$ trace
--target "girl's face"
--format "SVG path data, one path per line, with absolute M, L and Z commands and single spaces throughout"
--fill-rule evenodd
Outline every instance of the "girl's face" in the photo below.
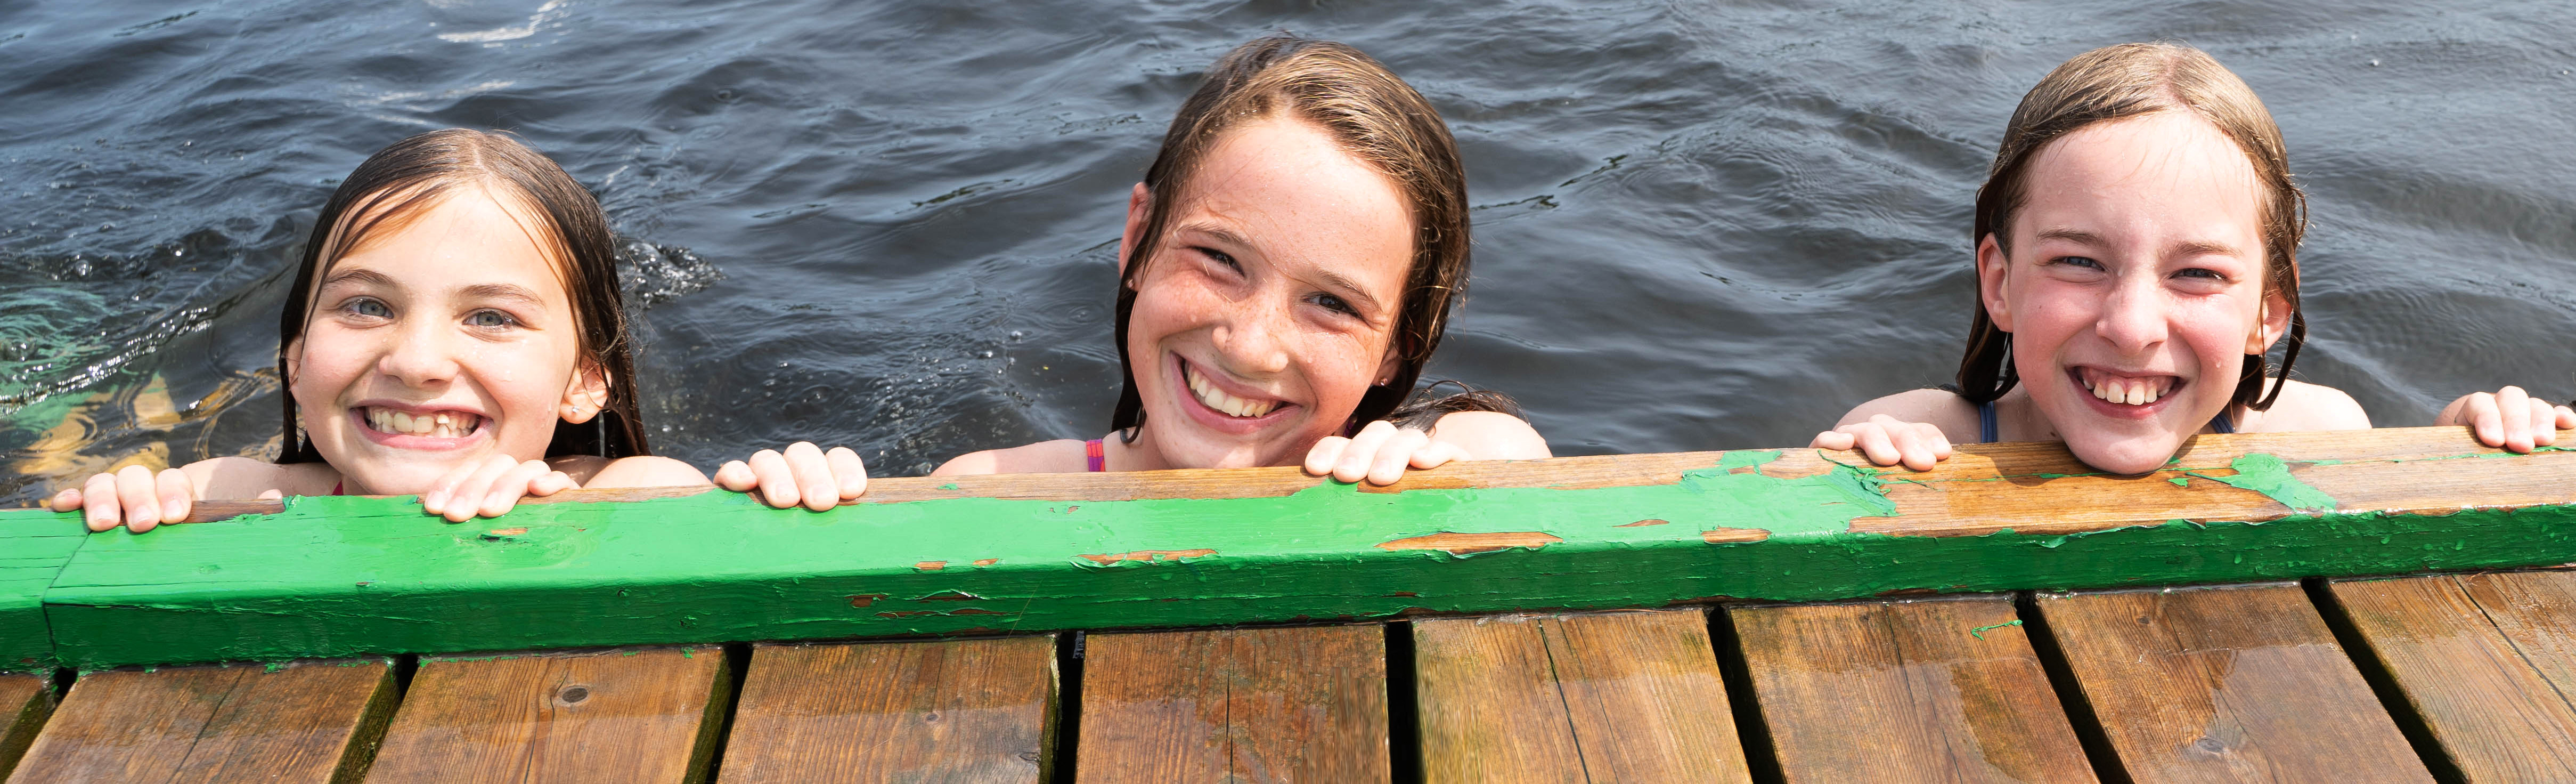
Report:
M 2246 154 L 2209 123 L 2187 112 L 2165 112 L 2085 127 L 2046 145 L 2035 154 L 2027 174 L 2025 202 L 2011 220 L 2008 255 L 1992 236 L 1981 239 L 1978 255 L 1982 299 L 1998 327 L 2013 334 L 2013 362 L 2028 395 L 2080 460 L 2123 475 L 2155 470 L 2229 405 L 2248 354 L 2260 354 L 2285 331 L 2289 315 L 2286 299 L 2264 281 L 2261 188 Z
M 1391 181 L 1340 149 L 1327 133 L 1301 120 L 1270 118 L 1239 127 L 1221 137 L 1177 195 L 1164 234 L 1137 282 L 1126 346 L 1147 418 L 1136 445 L 1167 467 L 1210 468 L 1295 464 L 1321 438 L 1339 433 L 1369 387 L 1387 380 L 1400 366 L 1391 341 L 1414 252 L 1414 226 L 1406 198 Z M 1154 197 L 1140 185 L 1135 191 L 1120 259 L 1129 258 Z
M 498 454 L 522 460 L 543 458 L 558 420 L 587 421 L 605 400 L 605 377 L 582 365 L 571 303 L 549 254 L 534 237 L 540 222 L 506 207 L 480 188 L 459 188 L 398 226 L 390 223 L 334 264 L 317 286 L 307 330 L 288 350 L 290 389 L 315 448 L 342 476 L 350 493 L 405 494 L 420 492 L 459 464 Z

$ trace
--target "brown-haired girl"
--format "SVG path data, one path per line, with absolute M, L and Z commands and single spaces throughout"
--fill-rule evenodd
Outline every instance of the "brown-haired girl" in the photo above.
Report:
M 2174 43 L 2139 43 L 2095 49 L 2058 66 L 2024 97 L 2011 121 L 1974 210 L 1978 301 L 1955 389 L 1920 389 L 1865 402 L 1812 442 L 1818 448 L 1862 450 L 1873 463 L 1923 469 L 1949 456 L 1952 438 L 1974 434 L 1976 441 L 2062 441 L 2084 463 L 2118 474 L 2146 473 L 2165 464 L 2188 437 L 2200 433 L 2365 429 L 2371 426 L 2360 406 L 2340 391 L 2287 378 L 2305 340 L 2296 253 L 2305 225 L 2304 196 L 2291 179 L 2282 134 L 2252 89 L 2204 52 Z M 2284 362 L 2267 372 L 2264 354 L 2286 338 Z
M 1469 229 L 1463 172 L 1452 136 L 1428 101 L 1376 61 L 1346 45 L 1282 35 L 1251 41 L 1224 56 L 1178 112 L 1144 181 L 1133 187 L 1121 245 L 1115 335 L 1127 378 L 1108 433 L 1099 439 L 1051 441 L 957 456 L 933 475 L 1298 465 L 1346 482 L 1392 483 L 1406 470 L 1461 460 L 1547 457 L 1549 449 L 1535 431 L 1492 397 L 1450 398 L 1404 408 L 1469 275 Z M 865 489 L 857 456 L 800 445 L 723 466 L 716 482 L 737 491 L 758 487 L 773 505 L 826 508 Z
M 55 510 L 85 508 L 92 531 L 123 525 L 138 533 L 186 516 L 193 499 L 277 498 L 284 495 L 419 494 L 425 511 L 455 521 L 507 513 L 519 499 L 575 487 L 703 484 L 704 474 L 680 461 L 650 456 L 638 409 L 610 229 L 595 199 L 553 162 L 505 135 L 452 128 L 409 137 L 371 156 L 342 183 L 319 215 L 281 317 L 280 371 L 285 382 L 282 455 L 273 463 L 223 456 L 156 473 L 137 465 L 93 478 L 52 498 Z

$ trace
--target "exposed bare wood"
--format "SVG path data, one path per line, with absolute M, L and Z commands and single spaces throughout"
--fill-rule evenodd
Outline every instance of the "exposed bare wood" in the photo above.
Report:
M 2469 781 L 2576 781 L 2576 629 L 2576 571 L 2477 574 L 2333 582 L 2331 593 L 2451 759 Z
M 720 778 L 723 783 L 848 781 L 869 782 L 1038 782 L 1050 761 L 1045 756 L 1056 692 L 1054 636 L 926 642 L 756 646 L 736 714 Z
M 1425 780 L 1429 782 L 1597 782 L 1750 781 L 1708 634 L 1705 610 L 1690 609 L 1541 616 L 1517 615 L 1416 621 L 1414 629 Z
M 1390 779 L 1383 627 L 1365 625 L 1089 635 L 1085 665 L 1076 778 L 1085 784 L 1191 782 L 1381 782 Z
M 75 685 L 20 764 L 10 784 L 110 781 L 310 783 L 350 781 L 363 770 L 394 703 L 391 663 L 383 660 L 298 663 L 274 668 L 246 665 L 110 671 L 88 674 Z
M 641 784 L 702 781 L 729 693 L 723 653 L 713 646 L 423 659 L 366 780 L 369 784 L 608 782 Z

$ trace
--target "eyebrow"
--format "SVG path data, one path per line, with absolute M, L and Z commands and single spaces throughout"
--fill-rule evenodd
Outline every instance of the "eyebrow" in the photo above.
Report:
M 2174 255 L 2189 256 L 2211 255 L 2230 256 L 2240 255 L 2234 246 L 2219 242 L 2206 240 L 2191 240 L 2179 243 L 2173 249 Z M 2042 240 L 2061 240 L 2094 247 L 2106 247 L 2109 243 L 2100 236 L 2086 231 L 2064 228 L 2052 228 L 2039 231 L 2035 235 Z
M 2038 231 L 2035 236 L 2042 240 L 2061 240 L 2096 247 L 2109 245 L 2101 236 L 2090 232 L 2066 228 L 2049 228 Z
M 354 284 L 393 288 L 398 287 L 391 278 L 381 273 L 365 269 L 354 269 L 332 273 L 315 288 L 319 289 L 348 284 Z
M 463 288 L 460 292 L 465 298 L 477 300 L 502 300 L 515 301 L 531 306 L 542 305 L 542 299 L 533 291 L 525 287 L 512 284 L 479 284 Z

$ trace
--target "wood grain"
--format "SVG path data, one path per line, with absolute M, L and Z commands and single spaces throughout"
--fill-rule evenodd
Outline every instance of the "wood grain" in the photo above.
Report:
M 1422 752 L 1427 782 L 1587 782 L 1750 781 L 1702 609 L 1557 615 L 1516 615 L 1415 621 L 1414 627 Z
M 0 673 L 0 781 L 5 781 L 51 715 L 54 695 L 48 679 L 32 674 Z
M 2137 782 L 2222 781 L 2423 782 L 2431 776 L 2302 591 L 2293 584 L 2046 594 L 2037 603 L 2124 769 Z
M 2331 593 L 2449 757 L 2469 781 L 2576 781 L 2576 669 L 2576 573 L 2560 571 L 2435 576 L 2380 580 L 2348 580 L 2331 583 Z
M 183 782 L 351 782 L 363 769 L 396 699 L 391 664 L 381 660 L 297 663 L 271 670 L 258 664 L 96 672 L 80 678 L 25 756 L 9 783 L 120 781 Z
M 460 658 L 423 658 L 366 780 L 373 784 L 421 782 L 683 782 L 703 780 L 729 694 L 728 673 L 720 648 L 633 649 Z
M 2094 782 L 2095 776 L 2030 644 L 2009 596 L 1989 596 L 1729 609 L 1776 756 L 1788 781 Z
M 1049 636 L 896 643 L 808 645 L 768 644 L 755 647 L 729 739 L 720 780 L 726 784 L 829 781 L 872 782 L 1037 782 L 1045 769 L 1056 690 L 1055 637 Z
M 1083 784 L 1193 782 L 1383 782 L 1390 778 L 1383 627 L 1364 625 L 1089 635 L 1085 661 L 1076 776 Z

